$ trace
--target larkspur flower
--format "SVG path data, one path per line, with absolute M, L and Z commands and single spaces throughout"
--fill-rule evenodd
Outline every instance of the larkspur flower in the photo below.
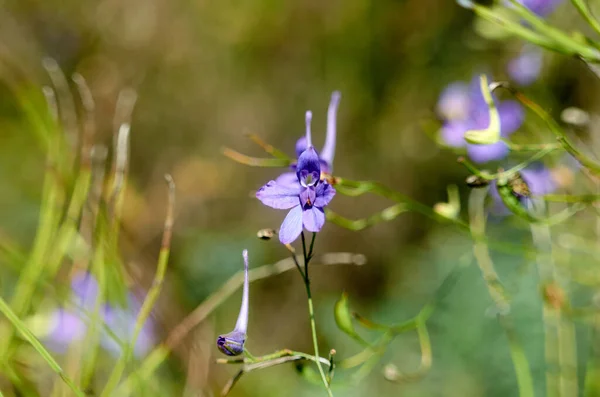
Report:
M 303 227 L 312 232 L 320 231 L 325 221 L 324 207 L 329 204 L 336 192 L 334 188 L 325 181 L 320 179 L 322 161 L 312 145 L 311 136 L 311 126 L 312 112 L 306 111 L 306 137 L 307 147 L 299 157 L 296 169 L 296 180 L 294 184 L 271 180 L 258 191 L 255 196 L 264 204 L 275 209 L 290 209 L 280 228 L 279 235 L 280 241 L 284 244 L 288 244 L 296 240 L 302 231 Z
M 551 193 L 556 190 L 556 184 L 552 176 L 552 172 L 541 163 L 535 163 L 520 171 L 522 179 L 527 185 L 532 196 L 539 196 Z M 490 187 L 490 195 L 492 199 L 492 204 L 490 209 L 492 214 L 498 216 L 503 216 L 510 215 L 511 211 L 505 206 L 497 190 L 495 180 Z M 519 196 L 519 200 L 525 205 L 532 199 L 524 196 Z
M 124 345 L 130 344 L 134 335 L 137 319 L 141 306 L 140 302 L 130 293 L 127 298 L 127 307 L 118 307 L 106 305 L 103 309 L 103 318 L 106 325 L 116 337 L 118 341 L 113 337 L 105 333 L 101 335 L 100 344 L 105 350 L 116 356 L 122 354 Z M 133 350 L 134 357 L 141 357 L 147 354 L 156 343 L 154 328 L 154 323 L 151 318 L 147 318 L 137 337 Z
M 521 50 L 518 56 L 509 61 L 507 68 L 508 73 L 512 80 L 520 85 L 525 86 L 532 84 L 538 77 L 542 68 L 543 55 L 542 50 L 537 47 L 530 45 L 525 45 Z
M 338 91 L 334 91 L 331 95 L 330 102 L 328 108 L 327 119 L 326 140 L 320 155 L 321 171 L 330 175 L 333 169 L 333 163 L 335 154 L 337 126 L 337 113 L 342 94 Z M 298 182 L 295 172 L 286 172 L 280 175 L 275 181 L 280 185 L 287 185 L 296 186 Z M 299 158 L 302 153 L 307 149 L 307 138 L 304 136 L 297 140 L 295 147 L 296 158 Z M 297 163 L 291 166 L 292 170 L 295 171 L 297 167 Z
M 218 336 L 217 341 L 217 346 L 220 351 L 226 355 L 231 356 L 236 356 L 242 354 L 244 350 L 244 346 L 247 336 L 247 332 L 249 309 L 249 282 L 248 273 L 249 263 L 247 250 L 243 250 L 244 270 L 244 280 L 242 296 L 242 302 L 234 330 L 226 334 Z
M 507 145 L 503 142 L 486 145 L 467 144 L 464 137 L 466 131 L 483 129 L 489 126 L 489 110 L 480 89 L 479 78 L 475 77 L 470 84 L 456 82 L 447 86 L 440 96 L 437 107 L 437 112 L 444 122 L 439 135 L 446 145 L 457 148 L 466 146 L 468 155 L 473 161 L 481 163 L 504 158 L 509 152 Z M 502 137 L 506 138 L 518 129 L 523 124 L 524 114 L 522 107 L 516 102 L 511 100 L 501 101 L 494 99 L 500 120 L 500 132 Z
M 89 322 L 92 317 L 98 297 L 99 287 L 97 282 L 91 274 L 82 272 L 73 276 L 71 283 L 71 293 L 76 307 L 61 307 L 51 312 L 46 316 L 42 315 L 37 318 L 45 324 L 43 332 L 39 336 L 51 350 L 60 353 L 65 353 L 70 345 L 83 340 L 88 329 Z M 131 308 L 135 306 L 140 307 L 131 293 L 128 297 L 129 305 L 125 308 L 115 307 L 105 304 L 100 307 L 99 318 L 119 340 L 118 342 L 110 335 L 103 331 L 100 338 L 100 344 L 106 350 L 116 355 L 120 354 L 122 350 L 122 343 L 127 343 L 131 340 L 138 314 Z M 139 357 L 146 353 L 155 343 L 152 323 L 149 319 L 144 325 L 134 347 L 134 355 Z

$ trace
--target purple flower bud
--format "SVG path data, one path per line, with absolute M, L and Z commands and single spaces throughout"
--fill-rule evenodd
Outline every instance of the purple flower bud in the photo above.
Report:
M 512 80 L 521 85 L 526 86 L 532 84 L 538 77 L 542 69 L 543 53 L 538 47 L 530 46 L 524 46 L 519 55 L 511 60 L 508 64 L 507 69 L 508 73 Z
M 249 304 L 249 285 L 248 270 L 249 266 L 248 255 L 248 250 L 243 250 L 244 270 L 244 280 L 242 298 L 242 302 L 235 328 L 232 332 L 218 336 L 217 341 L 217 346 L 220 351 L 226 355 L 231 356 L 236 356 L 242 354 L 244 350 L 244 345 L 246 338 L 248 322 Z

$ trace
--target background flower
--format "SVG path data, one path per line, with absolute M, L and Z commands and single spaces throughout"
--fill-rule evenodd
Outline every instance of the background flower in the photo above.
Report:
M 460 83 L 453 83 L 447 86 L 440 96 L 437 107 L 438 112 L 444 121 L 439 135 L 444 143 L 452 147 L 466 147 L 469 157 L 474 161 L 480 163 L 502 159 L 509 153 L 509 149 L 503 142 L 487 145 L 481 145 L 467 144 L 463 138 L 466 131 L 486 128 L 489 124 L 489 110 L 481 92 L 479 84 L 479 77 L 475 75 L 470 84 Z M 499 101 L 494 97 L 495 104 L 499 114 L 501 136 L 507 138 L 522 125 L 524 118 L 524 112 L 520 104 L 512 100 Z

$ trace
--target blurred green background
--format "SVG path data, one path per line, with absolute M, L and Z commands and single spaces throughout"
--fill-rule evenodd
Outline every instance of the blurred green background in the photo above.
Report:
M 375 179 L 428 205 L 446 200 L 446 185 L 457 182 L 466 198 L 465 170 L 456 163 L 456 154 L 437 147 L 420 125 L 433 118 L 438 93 L 450 82 L 470 79 L 475 72 L 490 71 L 496 80 L 506 78 L 505 65 L 522 47 L 517 40 L 489 41 L 473 29 L 474 15 L 448 0 L 214 1 L 140 0 L 58 1 L 0 1 L 0 164 L 0 232 L 3 237 L 29 248 L 35 234 L 44 170 L 44 149 L 21 114 L 9 86 L 26 83 L 13 80 L 12 69 L 39 87 L 50 83 L 41 63 L 45 56 L 55 58 L 67 76 L 77 72 L 84 76 L 97 103 L 97 142 L 111 147 L 114 110 L 119 91 L 129 86 L 139 94 L 132 121 L 130 175 L 125 198 L 121 249 L 131 283 L 142 291 L 150 286 L 159 249 L 166 203 L 163 174 L 171 172 L 177 185 L 175 228 L 166 283 L 155 314 L 160 339 L 241 267 L 241 250 L 249 248 L 251 267 L 275 262 L 287 254 L 278 241 L 264 242 L 256 238 L 257 229 L 279 226 L 285 214 L 261 205 L 252 192 L 279 174 L 279 170 L 244 167 L 221 155 L 223 145 L 259 157 L 264 155 L 244 134 L 254 133 L 289 154 L 304 130 L 304 111 L 313 110 L 313 137 L 319 147 L 324 139 L 327 106 L 332 90 L 341 90 L 335 174 L 358 180 Z M 356 387 L 335 386 L 339 396 L 510 396 L 518 393 L 506 337 L 499 326 L 480 271 L 472 261 L 460 261 L 473 249 L 470 238 L 448 225 L 441 225 L 416 214 L 404 214 L 395 220 L 355 233 L 328 223 L 317 238 L 316 252 L 354 252 L 366 255 L 366 266 L 314 267 L 312 277 L 322 353 L 334 347 L 341 359 L 360 351 L 360 347 L 337 329 L 332 317 L 334 301 L 346 290 L 353 308 L 365 316 L 390 325 L 412 317 L 428 302 L 446 274 L 461 266 L 459 280 L 429 321 L 434 364 L 425 378 L 397 385 L 383 380 L 383 367 L 392 362 L 402 371 L 416 370 L 421 356 L 415 332 L 399 336 L 368 377 Z M 257 355 L 283 348 L 312 352 L 304 288 L 295 271 L 252 283 L 248 348 Z M 219 355 L 214 338 L 232 328 L 239 308 L 239 291 L 187 337 L 157 374 L 155 395 L 216 395 L 236 369 L 213 363 Z M 513 297 L 516 326 L 531 363 L 538 395 L 544 395 L 543 332 L 541 322 L 541 302 L 533 258 L 517 253 L 493 253 L 499 273 Z M 527 92 L 558 115 L 566 105 L 596 109 L 598 83 L 581 63 L 545 52 L 543 75 Z M 324 392 L 298 375 L 292 364 L 246 374 L 230 396 L 315 396 Z M 390 204 L 373 197 L 348 198 L 337 195 L 330 208 L 349 218 L 362 218 Z M 531 236 L 508 220 L 491 223 L 491 236 L 528 247 Z M 575 11 L 567 3 L 550 19 L 562 27 L 580 27 Z M 2 263 L 0 270 L 1 295 L 9 294 L 19 270 Z M 585 363 L 587 331 L 581 330 L 580 360 Z

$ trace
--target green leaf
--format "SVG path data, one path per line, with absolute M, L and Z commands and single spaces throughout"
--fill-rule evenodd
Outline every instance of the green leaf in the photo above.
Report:
M 344 292 L 341 297 L 336 303 L 334 309 L 334 313 L 335 321 L 337 325 L 340 330 L 353 337 L 357 337 L 358 336 L 355 330 L 354 325 L 352 321 L 352 317 L 351 313 L 349 309 L 348 300 L 348 295 Z

